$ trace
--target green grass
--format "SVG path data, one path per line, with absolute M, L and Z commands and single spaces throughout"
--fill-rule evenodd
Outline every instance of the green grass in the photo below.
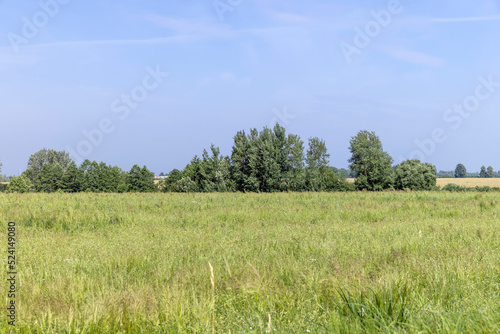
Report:
M 0 222 L 4 231 L 3 244 L 4 264 L 7 260 L 7 221 L 17 222 L 18 303 L 16 328 L 8 327 L 4 310 L 0 318 L 0 332 L 43 333 L 211 333 L 214 325 L 217 333 L 368 333 L 499 333 L 500 327 L 500 193 L 387 192 L 377 193 L 203 194 L 0 194 Z M 7 302 L 7 281 L 1 286 L 4 306 Z M 212 289 L 209 261 L 213 267 L 215 290 Z

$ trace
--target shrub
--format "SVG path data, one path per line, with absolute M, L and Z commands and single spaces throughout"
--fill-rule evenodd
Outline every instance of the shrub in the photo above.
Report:
M 7 188 L 7 192 L 13 193 L 11 192 L 25 193 L 30 192 L 34 190 L 34 187 L 32 183 L 26 176 L 22 175 L 17 177 L 15 175 L 10 181 L 10 183 Z
M 429 163 L 423 163 L 416 159 L 406 160 L 396 167 L 394 185 L 395 189 L 402 190 L 408 189 L 411 190 L 432 190 L 436 185 L 436 167 Z

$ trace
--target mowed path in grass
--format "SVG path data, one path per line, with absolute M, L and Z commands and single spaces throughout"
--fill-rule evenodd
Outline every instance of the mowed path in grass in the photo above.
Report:
M 495 193 L 397 192 L 362 193 L 212 194 L 0 194 L 0 212 L 4 232 L 9 220 L 17 223 L 17 263 L 18 269 L 17 332 L 116 333 L 200 333 L 211 332 L 214 325 L 216 333 L 293 333 L 390 332 L 411 333 L 500 332 L 500 196 Z M 7 332 L 6 316 L 0 318 L 0 332 Z M 215 289 L 211 286 L 209 261 L 213 265 Z M 2 291 L 7 292 L 7 283 L 3 279 Z

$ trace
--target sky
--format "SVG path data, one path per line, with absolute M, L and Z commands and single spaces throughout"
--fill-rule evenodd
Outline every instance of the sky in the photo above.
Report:
M 200 156 L 212 143 L 230 156 L 234 136 L 239 130 L 260 129 L 278 122 L 290 133 L 297 134 L 307 143 L 309 137 L 325 139 L 332 167 L 347 168 L 350 155 L 348 142 L 361 130 L 374 131 L 396 164 L 408 158 L 415 158 L 434 164 L 438 170 L 452 170 L 462 162 L 470 172 L 478 171 L 483 164 L 500 171 L 500 155 L 495 149 L 500 141 L 500 0 L 379 1 L 317 0 L 188 0 L 184 1 L 112 0 L 0 0 L 0 158 L 3 174 L 16 175 L 25 170 L 30 155 L 43 148 L 67 151 L 78 164 L 87 158 L 129 170 L 134 164 L 145 165 L 157 174 L 184 168 L 195 155 Z

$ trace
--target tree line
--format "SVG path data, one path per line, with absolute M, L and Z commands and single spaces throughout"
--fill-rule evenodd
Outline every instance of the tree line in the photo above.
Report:
M 155 183 L 154 174 L 145 167 L 134 165 L 130 171 L 126 172 L 116 166 L 110 166 L 105 163 L 86 160 L 78 167 L 66 152 L 44 149 L 32 155 L 29 159 L 26 170 L 19 177 L 12 177 L 7 190 L 13 192 L 80 192 L 84 191 L 97 192 L 151 192 L 155 191 L 174 192 L 270 192 L 297 191 L 344 191 L 361 190 L 376 191 L 388 189 L 432 190 L 436 188 L 436 167 L 412 158 L 393 167 L 393 159 L 383 148 L 381 141 L 374 133 L 364 130 L 351 138 L 349 149 L 351 153 L 349 170 L 339 169 L 329 166 L 329 156 L 324 140 L 317 137 L 309 138 L 306 145 L 298 135 L 287 134 L 285 128 L 277 124 L 272 128 L 265 127 L 260 131 L 254 128 L 248 132 L 240 131 L 235 134 L 231 155 L 222 155 L 218 147 L 212 144 L 208 151 L 204 149 L 201 157 L 195 156 L 183 170 L 173 169 L 166 179 Z M 348 182 L 347 176 L 355 178 L 355 183 Z
M 156 191 L 157 187 L 154 181 L 154 174 L 145 167 L 134 165 L 128 173 L 116 166 L 110 166 L 105 163 L 86 160 L 78 167 L 67 152 L 43 149 L 30 156 L 26 170 L 20 176 L 11 178 L 7 191 L 12 192 L 68 192 L 72 193 L 88 191 L 93 192 L 145 192 Z
M 486 168 L 483 164 L 479 172 L 469 173 L 466 168 L 463 164 L 459 163 L 456 167 L 454 171 L 446 171 L 448 172 L 442 171 L 438 172 L 438 177 L 449 178 L 491 178 L 500 177 L 500 171 L 496 173 L 491 165 Z

